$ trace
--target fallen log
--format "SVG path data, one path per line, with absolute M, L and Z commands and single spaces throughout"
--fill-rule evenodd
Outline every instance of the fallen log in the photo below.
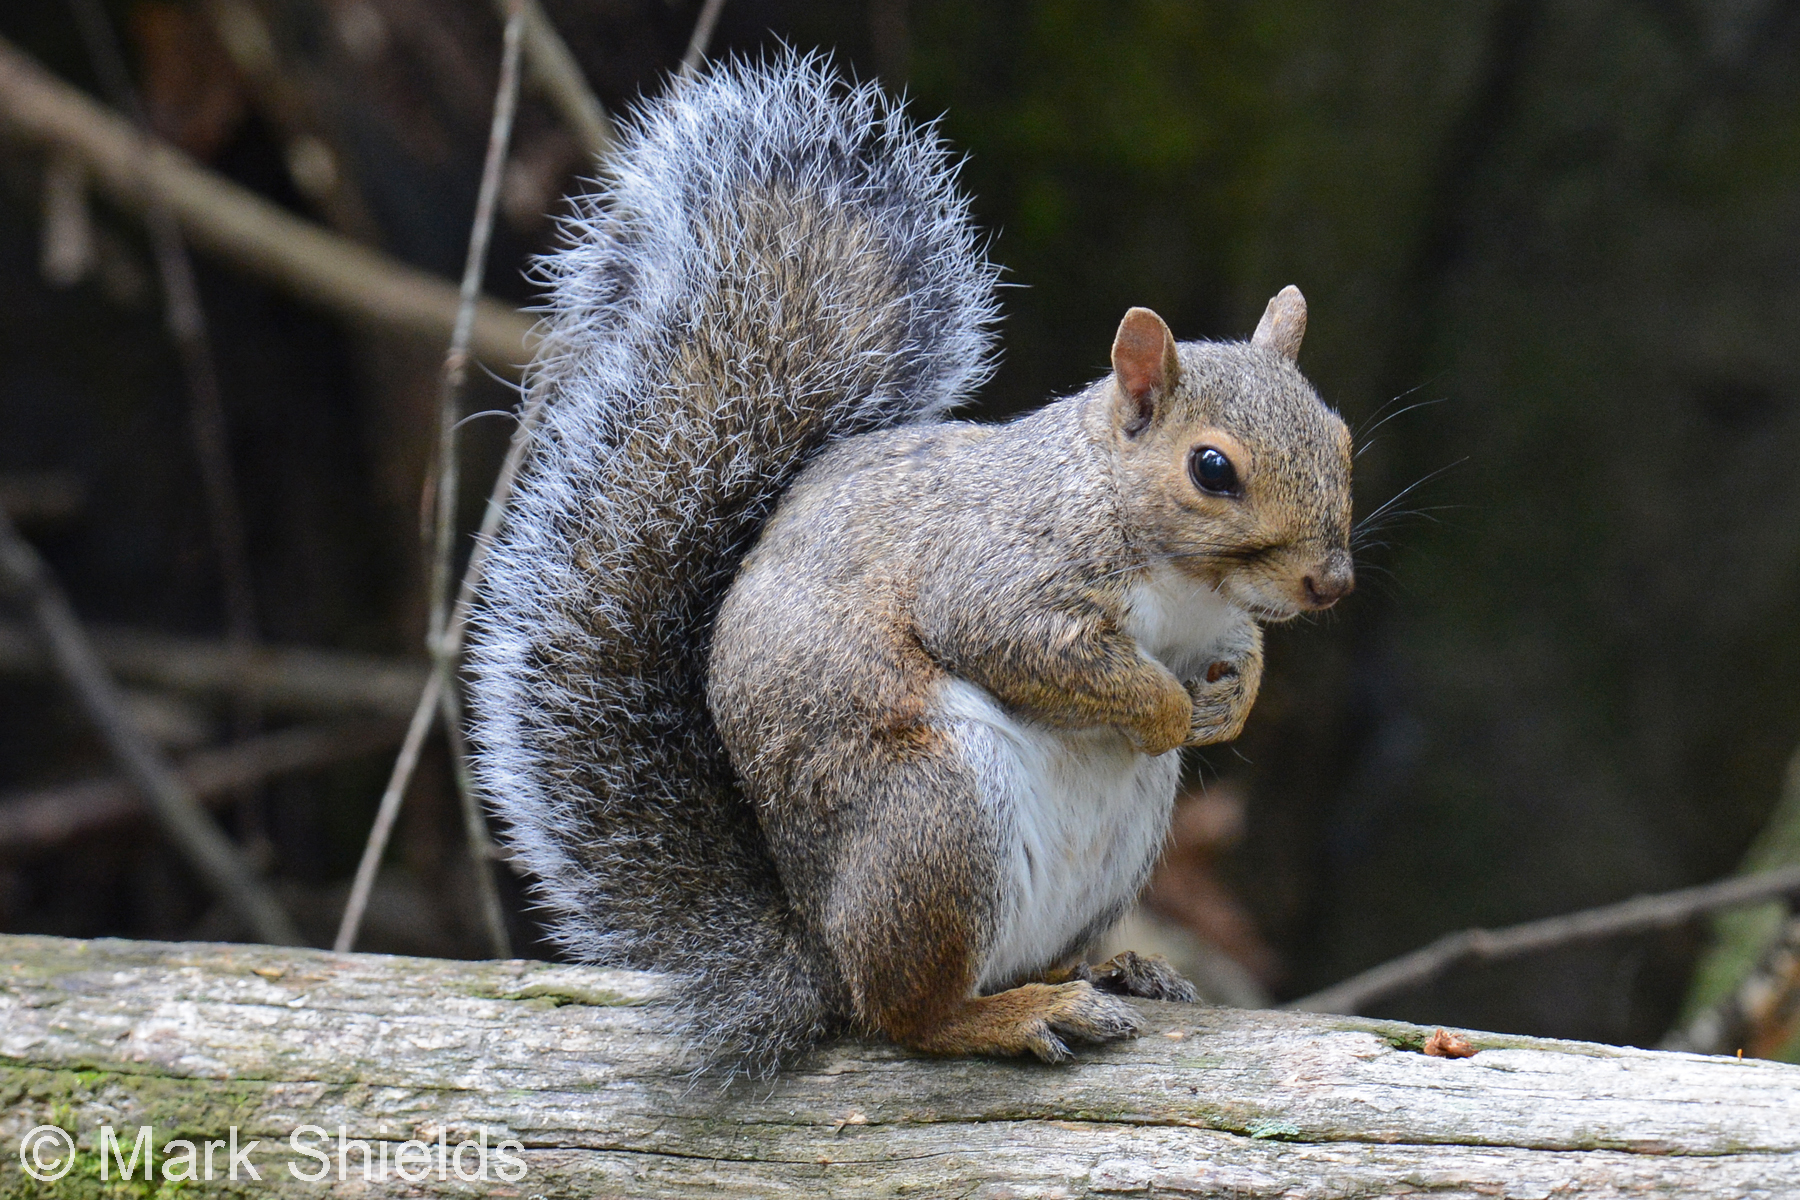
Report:
M 74 1195 L 99 1190 L 103 1125 L 121 1151 L 104 1158 L 115 1185 L 140 1128 L 150 1127 L 158 1181 L 194 1169 L 183 1194 L 633 1196 L 829 1195 L 1342 1197 L 1428 1191 L 1441 1196 L 1793 1195 L 1800 1191 L 1800 1066 L 1468 1032 L 1473 1058 L 1422 1054 L 1430 1029 L 1362 1018 L 1144 1003 L 1146 1034 L 1054 1068 L 1033 1062 L 922 1059 L 889 1046 L 850 1041 L 824 1047 L 772 1081 L 721 1086 L 690 1078 L 682 1044 L 663 1030 L 665 983 L 638 973 L 517 961 L 470 963 L 247 946 L 5 937 L 0 954 L 0 1196 Z M 75 1134 L 70 1175 L 52 1185 L 27 1178 L 18 1150 L 27 1133 L 46 1124 Z M 35 1135 L 40 1169 L 58 1164 L 54 1130 Z M 224 1177 L 231 1149 L 261 1180 Z M 210 1183 L 199 1162 L 219 1143 Z

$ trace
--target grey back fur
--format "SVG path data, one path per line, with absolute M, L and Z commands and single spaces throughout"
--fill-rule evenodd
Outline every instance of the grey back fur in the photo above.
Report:
M 979 383 L 987 371 L 995 276 L 954 186 L 954 164 L 931 128 L 913 125 L 873 86 L 847 87 L 818 59 L 785 54 L 769 66 L 732 65 L 672 89 L 641 112 L 606 168 L 608 184 L 567 225 L 566 247 L 541 265 L 550 290 L 545 341 L 528 385 L 547 400 L 545 416 L 492 558 L 471 655 L 476 772 L 565 952 L 577 959 L 674 974 L 705 1061 L 763 1067 L 831 1028 L 843 1006 L 799 931 L 704 701 L 709 628 L 739 562 L 792 477 L 827 444 L 860 432 L 939 416 Z

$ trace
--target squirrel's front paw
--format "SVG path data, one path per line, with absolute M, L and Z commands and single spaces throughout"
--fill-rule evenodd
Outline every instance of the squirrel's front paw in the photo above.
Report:
M 1184 745 L 1202 746 L 1233 740 L 1241 732 L 1254 699 L 1254 691 L 1247 688 L 1242 673 L 1227 664 L 1214 663 L 1206 679 L 1192 681 L 1187 686 L 1192 699 L 1190 726 Z
M 1239 735 L 1258 694 L 1263 670 L 1263 637 L 1261 627 L 1247 618 L 1216 647 L 1217 659 L 1209 664 L 1202 676 L 1184 684 L 1192 700 L 1190 731 L 1184 745 L 1200 746 L 1230 741 Z
M 1252 625 L 1248 644 L 1240 654 L 1210 664 L 1202 678 L 1191 681 L 1185 685 L 1192 699 L 1191 722 L 1185 746 L 1201 746 L 1233 740 L 1241 732 L 1259 690 L 1262 670 L 1262 648 L 1260 630 Z

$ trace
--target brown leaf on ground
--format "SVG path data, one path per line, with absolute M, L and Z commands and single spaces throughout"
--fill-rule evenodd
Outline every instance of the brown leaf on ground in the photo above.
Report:
M 1433 1032 L 1423 1045 L 1423 1053 L 1429 1056 L 1447 1058 L 1466 1058 L 1472 1056 L 1478 1052 L 1470 1043 L 1459 1035 L 1451 1033 L 1440 1027 Z

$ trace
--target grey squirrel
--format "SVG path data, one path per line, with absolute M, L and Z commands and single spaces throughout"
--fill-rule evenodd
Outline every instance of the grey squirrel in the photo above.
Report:
M 840 1030 L 875 1032 L 926 1052 L 1070 1056 L 1069 1042 L 1103 1042 L 1135 1033 L 1135 1012 L 1115 993 L 1191 1000 L 1192 988 L 1159 959 L 1127 955 L 1092 969 L 1082 950 L 1126 910 L 1162 849 L 1183 747 L 1235 738 L 1258 691 L 1264 622 L 1327 607 L 1352 588 L 1348 433 L 1295 367 L 1306 307 L 1292 287 L 1274 298 L 1249 343 L 1179 343 L 1149 309 L 1128 311 L 1113 342 L 1111 376 L 1007 425 L 944 420 L 988 374 L 995 281 L 943 145 L 872 86 L 843 85 L 820 60 L 788 54 L 765 66 L 726 65 L 645 106 L 544 271 L 550 288 L 546 336 L 531 378 L 546 412 L 491 561 L 471 657 L 476 768 L 565 950 L 575 960 L 667 972 L 703 1064 L 767 1071 L 793 1051 Z

